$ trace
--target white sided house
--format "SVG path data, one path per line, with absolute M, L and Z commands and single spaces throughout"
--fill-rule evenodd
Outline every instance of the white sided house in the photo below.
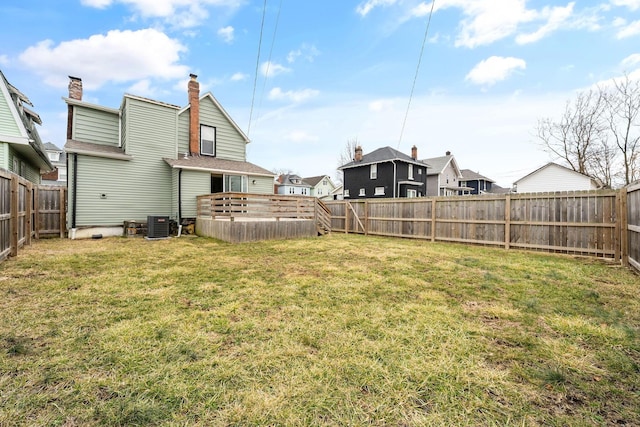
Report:
M 250 141 L 209 91 L 200 97 L 197 76 L 192 74 L 188 86 L 188 106 L 182 107 L 133 95 L 125 94 L 119 108 L 110 108 L 82 101 L 82 79 L 70 77 L 69 97 L 64 99 L 68 106 L 67 142 L 65 148 L 68 158 L 68 227 L 72 238 L 90 237 L 94 235 L 122 235 L 125 221 L 146 222 L 148 216 L 167 216 L 181 224 L 193 224 L 196 216 L 196 196 L 221 192 L 239 192 L 272 194 L 274 173 L 246 161 L 246 145 Z
M 515 192 L 521 193 L 544 192 L 579 191 L 588 190 L 594 190 L 599 188 L 598 183 L 592 178 L 563 166 L 551 162 L 534 171 L 514 182 L 513 186 Z

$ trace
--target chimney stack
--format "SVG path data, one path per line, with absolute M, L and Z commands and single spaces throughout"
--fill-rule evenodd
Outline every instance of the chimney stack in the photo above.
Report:
M 359 144 L 358 146 L 356 146 L 354 153 L 354 161 L 358 162 L 362 160 L 363 155 L 362 154 L 362 148 Z
M 70 81 L 68 86 L 69 98 L 76 100 L 81 101 L 83 95 L 82 80 L 77 77 L 69 76 Z M 70 104 L 68 104 L 67 131 L 67 139 L 69 140 L 73 139 L 73 109 L 74 107 Z
M 197 81 L 197 75 L 193 74 L 190 74 L 190 80 L 188 83 L 188 99 L 190 107 L 189 146 L 190 155 L 200 155 L 200 140 L 199 117 L 199 84 Z
M 417 148 L 414 144 L 411 149 L 411 157 L 413 160 L 417 160 L 418 155 L 417 150 Z
M 446 151 L 445 155 L 446 153 L 446 156 L 450 156 L 451 154 L 451 152 L 450 151 Z
M 69 76 L 70 81 L 68 87 L 69 94 L 69 98 L 77 100 L 82 100 L 83 92 L 82 80 L 77 77 Z

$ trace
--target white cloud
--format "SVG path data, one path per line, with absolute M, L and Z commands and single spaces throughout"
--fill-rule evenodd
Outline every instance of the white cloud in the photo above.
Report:
M 227 27 L 220 28 L 217 32 L 218 36 L 222 38 L 226 43 L 231 43 L 234 39 L 234 28 L 231 26 L 225 26 Z
M 381 112 L 389 109 L 393 107 L 393 103 L 389 100 L 381 99 L 377 100 L 375 100 L 370 102 L 368 105 L 368 110 L 374 112 Z
M 460 9 L 464 17 L 460 22 L 459 29 L 455 42 L 455 46 L 472 48 L 490 44 L 523 31 L 521 26 L 528 24 L 540 23 L 539 29 L 519 36 L 516 41 L 520 44 L 535 42 L 552 32 L 563 27 L 588 27 L 592 29 L 598 27 L 593 17 L 572 17 L 575 2 L 570 2 L 564 7 L 551 7 L 547 6 L 541 9 L 528 9 L 526 0 L 441 0 L 435 3 L 434 12 L 450 8 Z M 424 2 L 410 9 L 410 15 L 414 17 L 423 17 L 429 14 L 432 6 L 432 2 Z
M 249 76 L 247 74 L 239 72 L 235 73 L 231 76 L 231 81 L 241 81 L 247 79 Z
M 153 97 L 156 92 L 151 86 L 151 81 L 148 79 L 144 79 L 137 82 L 131 86 L 127 89 L 127 93 L 132 93 L 130 94 L 137 95 L 147 97 Z
M 283 73 L 287 73 L 291 71 L 291 69 L 270 61 L 265 61 L 260 65 L 260 70 L 265 77 L 272 77 Z
M 176 27 L 183 28 L 188 28 L 200 25 L 206 21 L 209 17 L 209 13 L 206 7 L 221 7 L 234 10 L 238 8 L 243 4 L 243 0 L 81 0 L 81 3 L 86 6 L 103 9 L 118 3 L 128 6 L 132 9 L 135 15 L 144 18 L 157 18 L 162 19 Z
M 547 8 L 543 10 L 542 15 L 547 15 L 547 22 L 536 31 L 532 33 L 518 35 L 515 41 L 519 44 L 525 44 L 538 41 L 547 35 L 561 27 L 571 16 L 573 12 L 574 3 L 573 2 L 564 7 L 555 7 L 551 9 Z
M 640 9 L 640 0 L 611 0 L 611 3 L 616 6 L 626 7 L 633 11 Z
M 100 8 L 100 9 L 108 7 L 112 2 L 112 0 L 81 0 L 82 5 L 96 8 Z
M 362 16 L 366 16 L 370 11 L 377 7 L 382 6 L 382 7 L 389 6 L 395 4 L 398 0 L 368 0 L 361 3 L 356 7 L 356 12 Z
M 639 34 L 640 34 L 640 20 L 638 20 L 630 23 L 622 28 L 617 32 L 616 37 L 619 39 L 635 36 Z
M 295 130 L 288 133 L 285 138 L 290 141 L 295 143 L 308 142 L 316 142 L 320 139 L 318 136 L 309 134 L 308 132 L 299 130 Z
M 311 89 L 305 89 L 298 91 L 282 91 L 282 89 L 278 87 L 271 89 L 269 95 L 269 99 L 274 100 L 286 100 L 297 103 L 302 102 L 308 99 L 315 97 L 321 93 L 317 90 Z
M 0 65 L 5 66 L 9 64 L 9 59 L 7 55 L 0 55 Z
M 640 53 L 637 53 L 630 55 L 621 61 L 621 66 L 624 68 L 628 68 L 640 65 Z
M 469 72 L 465 78 L 475 84 L 484 85 L 492 85 L 500 81 L 504 80 L 517 70 L 526 68 L 526 62 L 522 59 L 511 57 L 503 57 L 493 56 L 480 62 Z
M 302 57 L 309 62 L 313 62 L 315 57 L 319 56 L 320 52 L 315 46 L 304 43 L 299 49 L 290 51 L 287 56 L 287 62 L 291 63 L 295 62 L 298 58 Z
M 627 23 L 626 19 L 625 19 L 621 17 L 616 17 L 612 22 L 613 26 L 616 27 L 620 27 L 626 25 Z
M 187 49 L 180 42 L 155 29 L 144 29 L 136 31 L 110 31 L 105 35 L 94 35 L 86 39 L 79 39 L 62 42 L 55 46 L 52 40 L 44 40 L 28 48 L 19 55 L 19 60 L 42 77 L 47 84 L 58 87 L 66 87 L 69 75 L 81 77 L 85 88 L 90 89 L 98 88 L 108 82 L 125 82 L 150 78 L 167 79 L 179 78 L 188 74 L 188 68 L 184 65 L 179 64 L 180 56 Z

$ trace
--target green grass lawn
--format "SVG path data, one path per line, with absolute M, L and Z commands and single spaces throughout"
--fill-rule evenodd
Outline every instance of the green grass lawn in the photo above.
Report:
M 118 238 L 79 241 L 41 240 L 23 250 L 18 257 L 0 263 L 0 426 L 257 425 L 495 426 L 640 425 L 640 278 L 629 271 L 594 259 L 387 238 L 335 234 L 319 238 L 232 245 L 206 238 L 184 237 L 158 241 Z

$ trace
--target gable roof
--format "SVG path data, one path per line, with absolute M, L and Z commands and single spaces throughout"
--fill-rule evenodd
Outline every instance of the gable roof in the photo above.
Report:
M 304 181 L 310 185 L 314 187 L 321 181 L 325 179 L 328 179 L 331 183 L 333 186 L 333 183 L 328 175 L 320 175 L 322 176 L 317 176 L 305 178 L 303 178 Z
M 442 173 L 446 167 L 450 164 L 452 164 L 452 166 L 457 173 L 458 178 L 462 178 L 462 174 L 453 155 L 448 154 L 444 156 L 424 159 L 422 161 L 431 165 L 427 171 L 427 175 L 436 175 Z
M 339 170 L 367 165 L 394 161 L 398 160 L 407 163 L 413 164 L 430 168 L 431 166 L 420 160 L 416 160 L 405 154 L 388 146 L 379 148 L 370 153 L 363 155 L 362 160 L 358 161 L 354 160 L 338 168 Z
M 210 98 L 214 104 L 221 112 L 228 121 L 233 127 L 240 135 L 244 140 L 246 144 L 251 142 L 248 137 L 226 111 L 210 91 L 199 97 L 200 102 L 205 98 Z M 190 110 L 190 104 L 181 109 L 178 113 L 180 115 L 186 111 Z
M 42 171 L 49 171 L 54 169 L 45 152 L 44 146 L 37 131 L 36 124 L 42 124 L 40 117 L 34 112 L 23 105 L 26 104 L 33 106 L 31 102 L 25 95 L 12 85 L 8 81 L 0 70 L 0 102 L 0 107 L 6 106 L 5 111 L 0 111 L 0 119 L 4 120 L 6 125 L 2 128 L 9 132 L 15 132 L 11 134 L 2 135 L 1 141 L 11 144 L 14 149 Z
M 522 177 L 516 181 L 514 181 L 514 185 L 523 180 L 547 168 L 554 167 L 560 168 L 560 169 L 565 171 L 588 179 L 597 187 L 601 187 L 601 185 L 594 179 L 586 175 L 579 172 L 573 170 L 567 167 L 553 162 L 550 162 L 545 165 Z
M 495 181 L 469 169 L 463 169 L 462 171 L 461 169 L 462 179 L 469 181 L 470 180 L 483 180 L 489 182 L 494 183 Z
M 281 186 L 285 185 L 289 186 L 308 187 L 312 186 L 303 179 L 303 178 L 296 174 L 284 174 L 279 176 L 278 180 L 276 183 L 277 186 Z M 299 183 L 293 182 L 297 180 Z
M 63 150 L 59 148 L 54 144 L 50 142 L 46 142 L 45 144 L 44 142 L 44 147 L 46 150 L 53 151 L 57 151 L 62 152 Z

